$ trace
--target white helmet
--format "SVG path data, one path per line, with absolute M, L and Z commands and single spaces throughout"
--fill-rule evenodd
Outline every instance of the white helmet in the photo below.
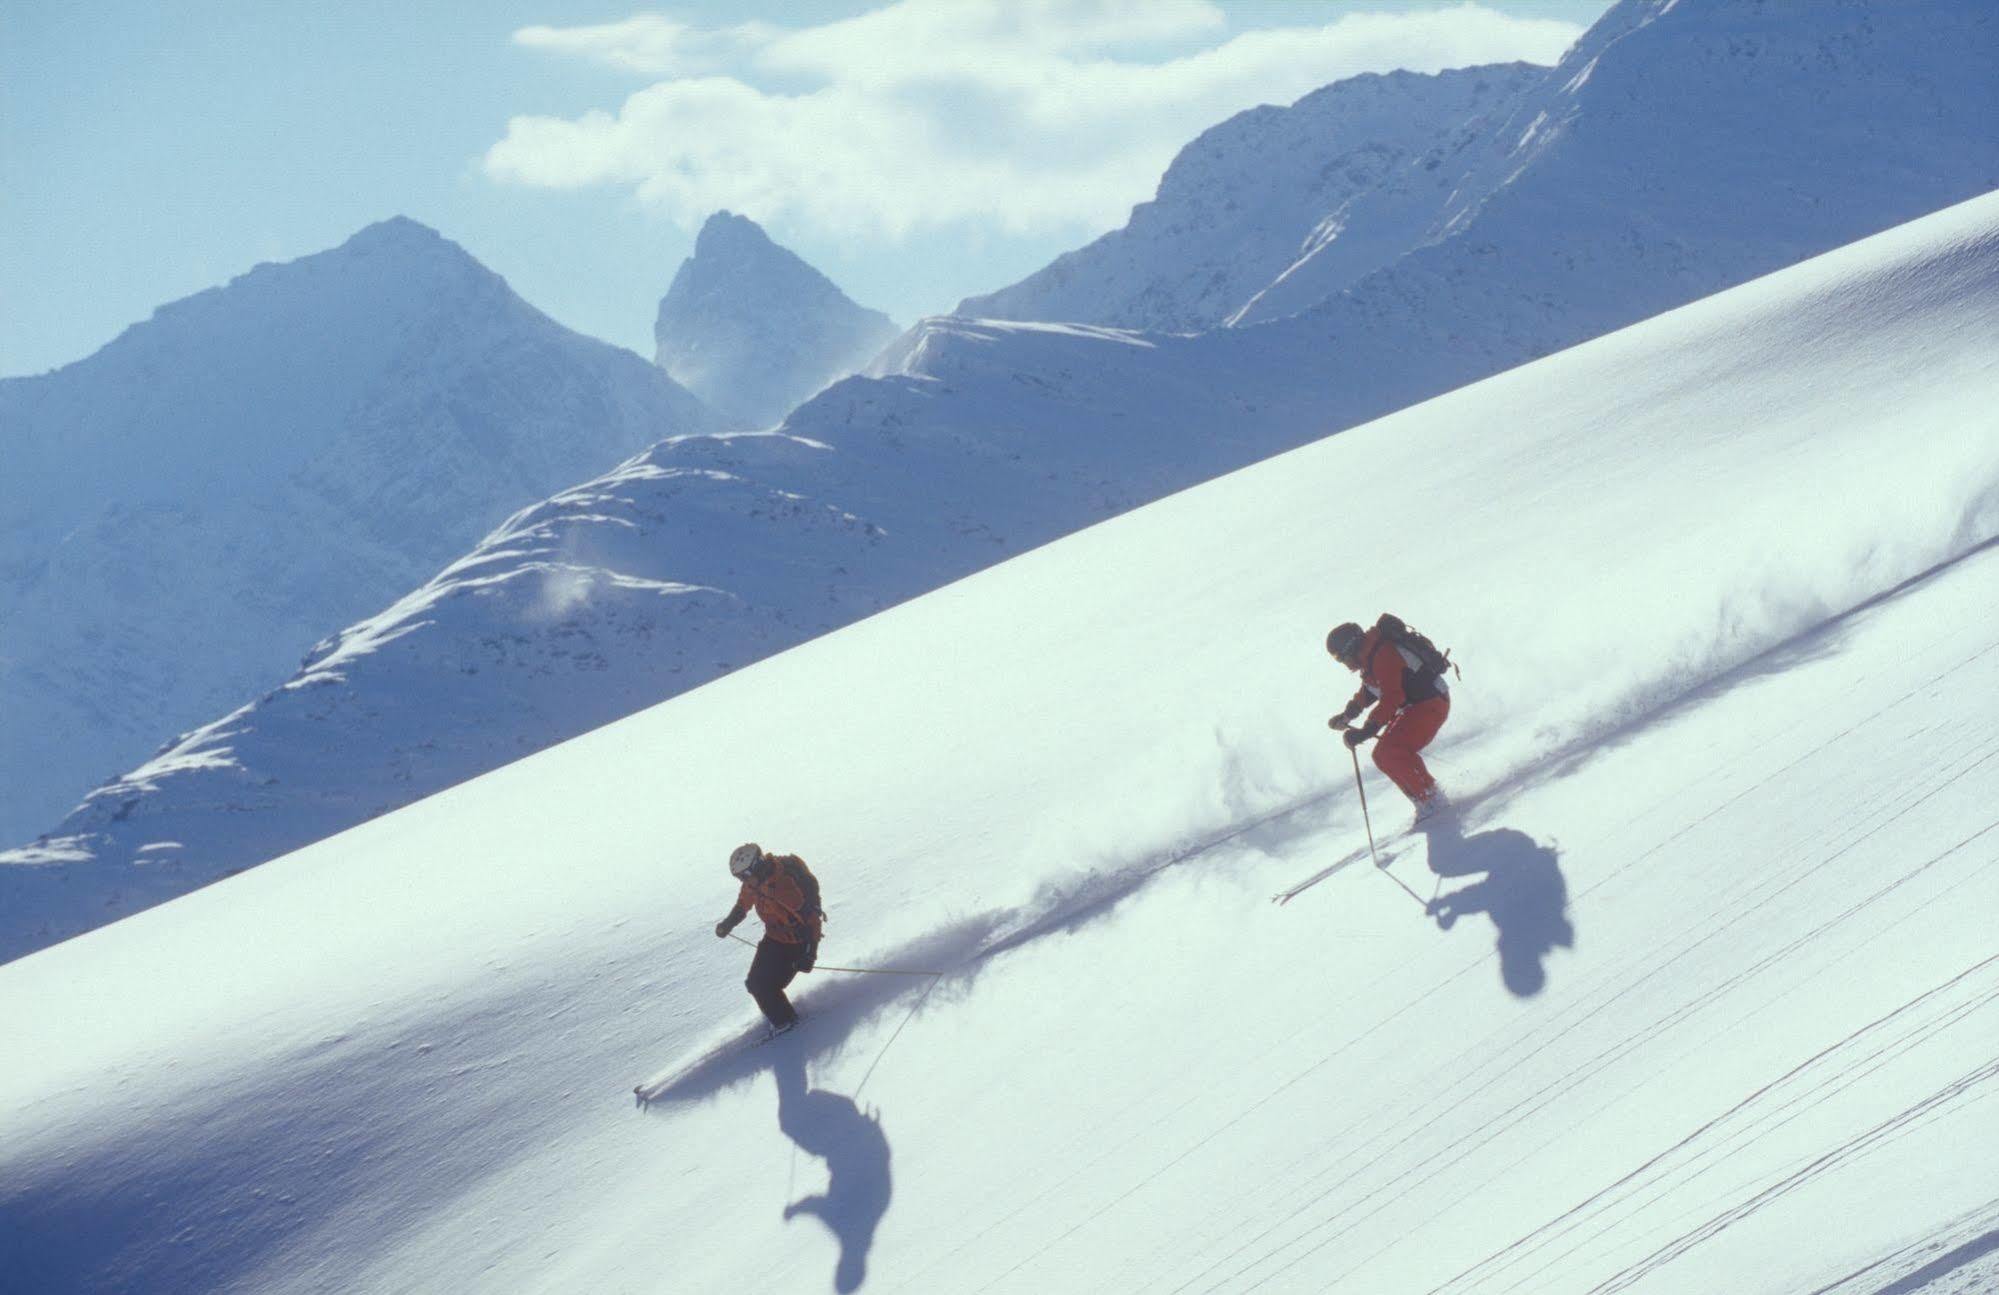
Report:
M 729 871 L 739 879 L 746 878 L 754 867 L 764 859 L 764 853 L 756 843 L 746 843 L 736 848 L 729 857 Z

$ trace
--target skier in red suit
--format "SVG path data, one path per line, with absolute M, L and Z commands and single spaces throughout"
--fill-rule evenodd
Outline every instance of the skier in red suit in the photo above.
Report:
M 1419 821 L 1444 807 L 1446 799 L 1418 754 L 1439 732 L 1449 713 L 1449 693 L 1442 669 L 1435 668 L 1418 652 L 1392 639 L 1381 624 L 1365 631 L 1351 621 L 1335 628 L 1327 638 L 1327 651 L 1344 665 L 1360 674 L 1361 686 L 1343 712 L 1329 720 L 1330 727 L 1344 731 L 1344 740 L 1351 749 L 1378 737 L 1374 762 L 1414 804 Z M 1371 701 L 1374 707 L 1360 728 L 1351 725 Z

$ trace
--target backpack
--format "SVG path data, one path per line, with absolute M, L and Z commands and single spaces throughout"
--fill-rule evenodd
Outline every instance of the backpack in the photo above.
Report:
M 1451 661 L 1448 650 L 1440 651 L 1428 637 L 1410 627 L 1397 616 L 1383 612 L 1374 626 L 1381 638 L 1412 653 L 1420 663 L 1421 672 L 1439 678 L 1447 672 L 1461 676 L 1456 664 Z

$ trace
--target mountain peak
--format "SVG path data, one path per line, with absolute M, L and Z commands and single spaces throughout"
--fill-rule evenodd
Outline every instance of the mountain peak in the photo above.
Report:
M 533 308 L 463 248 L 413 220 L 398 218 L 365 227 L 339 246 L 283 263 L 264 263 L 217 287 L 163 305 L 94 354 L 49 375 L 0 383 L 0 420 L 6 452 L 0 487 L 0 613 L 7 625 L 0 689 L 0 832 L 19 837 L 73 804 L 105 770 L 143 759 L 164 734 L 188 728 L 285 678 L 301 647 L 410 588 L 516 510 L 670 433 L 712 430 L 722 422 L 636 355 L 572 333 Z
M 819 270 L 773 240 L 754 220 L 725 210 L 710 215 L 697 236 L 693 255 L 681 264 L 660 307 L 655 329 L 658 365 L 710 404 L 757 425 L 768 426 L 827 384 L 858 369 L 896 334 L 889 317 L 856 304 Z
M 369 254 L 384 252 L 404 254 L 417 254 L 447 252 L 470 258 L 470 254 L 435 230 L 407 216 L 396 215 L 363 227 L 336 248 L 338 252 Z
M 1401 205 L 1378 216 L 1361 209 L 1365 197 L 1407 175 L 1425 176 L 1424 160 L 1441 155 L 1482 115 L 1526 92 L 1546 74 L 1545 67 L 1518 62 L 1426 73 L 1365 73 L 1319 88 L 1286 107 L 1265 105 L 1243 111 L 1207 129 L 1183 147 L 1161 177 L 1154 199 L 1134 208 L 1128 223 L 1009 287 L 961 302 L 956 313 L 989 318 L 1057 320 L 1165 331 L 1195 331 L 1219 326 L 1332 229 L 1347 232 L 1343 248 L 1359 249 L 1350 271 L 1356 277 L 1404 253 L 1422 228 Z
M 448 241 L 437 231 L 405 215 L 398 214 L 370 224 L 364 227 L 348 240 L 349 245 L 362 242 L 412 242 L 436 244 Z
M 705 221 L 696 238 L 695 254 L 697 258 L 719 256 L 745 252 L 775 251 L 789 257 L 793 255 L 775 243 L 758 223 L 747 217 L 725 210 L 718 210 Z

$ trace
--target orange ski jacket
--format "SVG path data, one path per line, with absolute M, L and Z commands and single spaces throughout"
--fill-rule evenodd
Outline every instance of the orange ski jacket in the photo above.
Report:
M 823 927 L 819 887 L 816 879 L 799 856 L 791 855 L 769 855 L 770 873 L 760 881 L 752 878 L 744 881 L 728 920 L 732 926 L 754 908 L 769 938 L 788 944 L 817 942 Z

